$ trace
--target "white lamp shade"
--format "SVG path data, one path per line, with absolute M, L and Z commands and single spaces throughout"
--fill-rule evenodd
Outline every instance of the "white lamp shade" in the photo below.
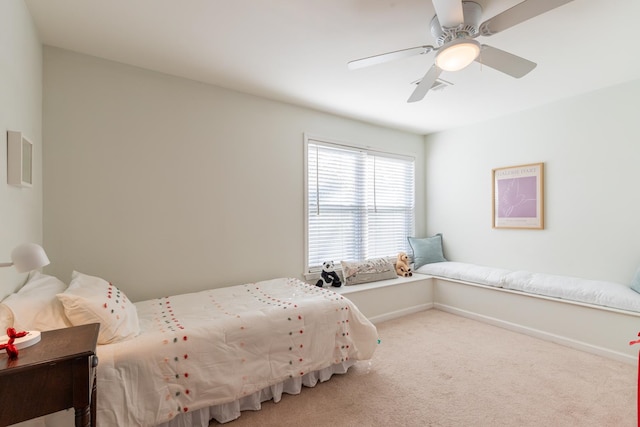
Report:
M 40 245 L 33 243 L 28 243 L 17 246 L 12 252 L 11 257 L 17 271 L 21 273 L 26 272 L 43 267 L 49 264 L 50 262 L 44 250 Z
M 457 71 L 462 69 L 469 65 L 478 57 L 480 50 L 480 45 L 477 41 L 469 39 L 457 39 L 449 43 L 439 50 L 435 60 L 437 66 L 443 70 L 448 71 Z

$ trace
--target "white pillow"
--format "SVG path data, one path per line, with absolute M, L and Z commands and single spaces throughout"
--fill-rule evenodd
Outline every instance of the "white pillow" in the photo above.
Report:
M 106 344 L 121 341 L 132 338 L 140 333 L 137 312 L 135 307 L 121 290 L 105 280 L 97 277 L 87 275 L 74 271 L 72 275 L 72 280 L 69 286 L 64 292 L 57 295 L 58 299 L 62 302 L 67 317 L 74 326 L 92 323 L 100 323 L 100 329 L 98 339 L 98 344 Z
M 19 331 L 27 330 L 44 331 L 72 326 L 65 315 L 63 307 L 55 295 L 65 290 L 66 285 L 55 277 L 35 271 L 31 275 L 25 285 L 15 293 L 8 296 L 2 303 L 13 313 L 13 327 Z
M 385 258 L 376 258 L 358 262 L 353 262 L 341 261 L 341 265 L 343 270 L 343 274 L 345 281 L 345 285 L 353 285 L 381 280 L 393 279 L 398 277 L 393 263 Z

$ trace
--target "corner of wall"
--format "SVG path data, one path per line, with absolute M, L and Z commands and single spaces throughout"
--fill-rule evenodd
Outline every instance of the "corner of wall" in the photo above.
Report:
M 42 48 L 34 23 L 24 2 L 20 1 L 0 2 L 0 60 L 6 69 L 0 80 L 0 150 L 0 222 L 3 226 L 0 230 L 0 262 L 8 262 L 13 248 L 21 243 L 30 242 L 42 243 L 42 214 L 43 210 L 42 195 Z M 24 189 L 7 184 L 7 130 L 20 130 L 33 142 L 33 187 Z M 0 268 L 0 298 L 13 291 L 24 282 L 26 274 L 19 274 L 12 268 Z

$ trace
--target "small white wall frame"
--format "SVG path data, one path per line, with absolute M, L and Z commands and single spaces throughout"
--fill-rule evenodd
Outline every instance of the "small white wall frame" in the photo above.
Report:
M 7 180 L 8 184 L 20 187 L 32 187 L 33 181 L 33 144 L 18 131 L 7 131 Z

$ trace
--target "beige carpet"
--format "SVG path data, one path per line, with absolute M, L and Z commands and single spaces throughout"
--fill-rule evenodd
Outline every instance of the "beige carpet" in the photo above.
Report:
M 295 426 L 304 427 L 327 426 L 548 426 L 613 427 L 636 426 L 636 367 L 572 349 L 436 310 L 430 310 L 377 324 L 381 342 L 371 362 L 360 362 L 344 375 L 338 375 L 314 388 L 304 388 L 298 396 L 284 395 L 280 403 L 264 402 L 261 411 L 245 411 L 239 419 L 224 425 L 231 427 L 254 426 Z

